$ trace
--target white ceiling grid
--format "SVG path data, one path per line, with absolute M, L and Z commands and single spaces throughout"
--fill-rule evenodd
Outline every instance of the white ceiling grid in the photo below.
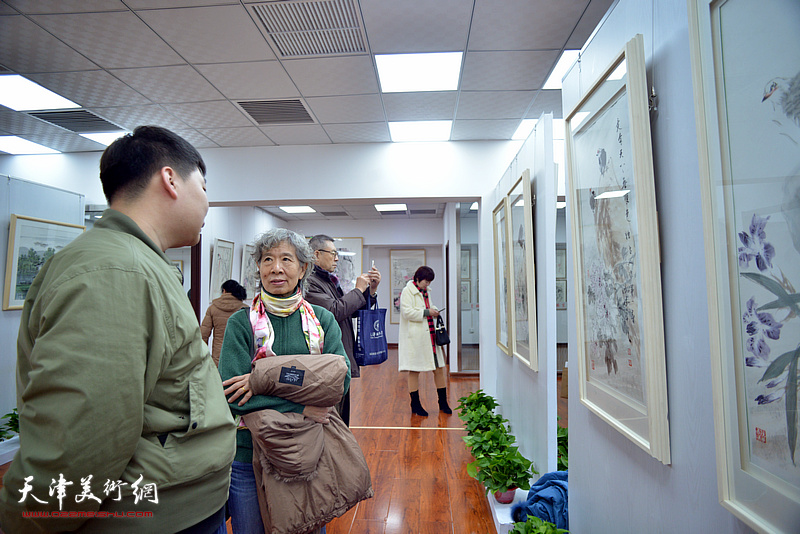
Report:
M 561 118 L 560 91 L 541 91 L 541 87 L 563 48 L 580 48 L 614 0 L 309 0 L 305 2 L 352 3 L 360 15 L 367 53 L 318 57 L 282 58 L 252 8 L 269 3 L 235 0 L 0 0 L 0 64 L 12 72 L 22 74 L 126 130 L 141 124 L 159 124 L 177 131 L 198 147 L 222 147 L 389 142 L 388 121 L 423 120 L 454 120 L 451 140 L 509 139 L 523 118 L 536 118 L 546 110 Z M 373 54 L 464 51 L 462 78 L 457 92 L 381 94 Z M 0 106 L 0 135 L 17 135 L 65 152 L 102 150 L 102 146 L 63 128 Z M 316 123 L 260 125 L 237 105 L 237 101 L 266 100 L 301 99 Z

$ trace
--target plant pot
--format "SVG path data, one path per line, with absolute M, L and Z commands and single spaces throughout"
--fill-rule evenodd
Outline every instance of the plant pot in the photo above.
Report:
M 516 487 L 507 490 L 503 492 L 498 491 L 493 494 L 497 502 L 503 504 L 510 504 L 513 500 L 515 496 L 516 491 Z
M 19 436 L 16 436 L 0 442 L 0 465 L 4 465 L 12 460 L 16 452 L 19 448 Z

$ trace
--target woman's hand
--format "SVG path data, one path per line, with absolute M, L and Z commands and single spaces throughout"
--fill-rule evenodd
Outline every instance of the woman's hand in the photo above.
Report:
M 429 315 L 433 317 L 437 317 L 441 314 L 440 313 L 438 309 L 434 307 L 435 308 L 429 308 Z
M 305 406 L 303 413 L 305 417 L 309 418 L 318 423 L 325 424 L 329 423 L 330 419 L 330 410 L 334 409 L 333 407 Z
M 240 406 L 244 405 L 253 395 L 249 383 L 250 373 L 233 377 L 232 377 L 224 381 L 222 385 L 227 388 L 224 391 L 225 396 L 233 394 L 228 400 L 229 403 L 233 403 L 240 397 L 242 397 L 238 404 Z

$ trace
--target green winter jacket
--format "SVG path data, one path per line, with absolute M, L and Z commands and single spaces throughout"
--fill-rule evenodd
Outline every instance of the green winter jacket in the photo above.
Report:
M 221 508 L 226 503 L 235 443 L 235 429 L 217 371 L 201 337 L 198 321 L 184 292 L 179 271 L 131 219 L 117 211 L 107 210 L 95 225 L 48 261 L 35 279 L 25 299 L 18 339 L 17 393 L 20 423 L 20 447 L 6 475 L 0 493 L 0 524 L 7 534 L 50 531 L 172 533 L 196 524 Z M 23 511 L 50 511 L 51 518 L 22 518 Z M 58 492 L 48 491 L 63 475 L 65 494 L 59 503 Z M 51 517 L 58 511 L 83 517 Z M 131 512 L 152 517 L 119 517 Z M 26 477 L 31 477 L 29 493 L 24 493 Z
M 240 310 L 229 318 L 225 332 L 219 363 L 219 372 L 223 381 L 229 378 L 250 373 L 252 358 L 255 352 L 252 326 L 250 322 L 248 310 Z M 286 318 L 268 314 L 275 332 L 275 339 L 272 348 L 276 355 L 310 354 L 302 330 L 300 312 L 296 311 Z M 344 393 L 348 391 L 351 377 L 349 360 L 342 344 L 341 331 L 332 313 L 319 306 L 311 305 L 325 333 L 322 353 L 327 354 L 336 354 L 344 356 L 348 369 L 344 385 Z M 291 412 L 302 413 L 305 406 L 277 397 L 261 395 L 254 395 L 242 406 L 238 406 L 238 399 L 229 405 L 234 415 L 242 415 L 263 409 L 273 409 L 282 413 Z M 250 432 L 246 429 L 240 429 L 237 435 L 236 461 L 252 463 L 253 447 Z

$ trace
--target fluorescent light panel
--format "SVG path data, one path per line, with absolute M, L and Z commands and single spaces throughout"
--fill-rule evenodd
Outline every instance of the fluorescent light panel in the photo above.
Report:
M 118 131 L 116 132 L 86 133 L 78 134 L 83 137 L 103 145 L 107 146 L 114 142 L 117 139 L 129 133 L 125 131 Z
M 461 67 L 462 52 L 443 52 L 441 53 L 397 54 L 375 55 L 381 91 L 385 93 L 396 92 L 446 91 L 457 91 Z
M 607 191 L 596 196 L 595 199 L 599 200 L 600 199 L 606 199 L 623 197 L 628 194 L 631 190 L 619 190 L 615 191 Z
M 568 70 L 578 58 L 581 50 L 564 50 L 557 63 L 544 85 L 542 89 L 562 89 L 562 79 Z
M 415 142 L 438 141 L 445 141 L 449 140 L 452 127 L 452 121 L 448 120 L 441 121 L 413 121 L 389 122 L 390 134 L 393 142 Z
M 57 154 L 61 152 L 16 136 L 0 136 L 0 151 L 15 155 L 50 154 Z
M 293 214 L 300 213 L 314 213 L 317 211 L 309 206 L 281 206 L 280 209 L 285 212 Z
M 407 211 L 407 205 L 403 203 L 397 203 L 393 204 L 374 204 L 376 210 L 381 212 L 400 211 Z
M 564 209 L 566 206 L 566 202 L 564 201 L 557 201 L 556 204 L 556 208 L 559 209 Z
M 476 201 L 472 203 L 469 209 L 471 210 L 469 211 L 477 211 L 478 209 L 478 202 Z
M 27 111 L 80 108 L 81 106 L 19 75 L 0 75 L 0 104 L 16 111 Z

